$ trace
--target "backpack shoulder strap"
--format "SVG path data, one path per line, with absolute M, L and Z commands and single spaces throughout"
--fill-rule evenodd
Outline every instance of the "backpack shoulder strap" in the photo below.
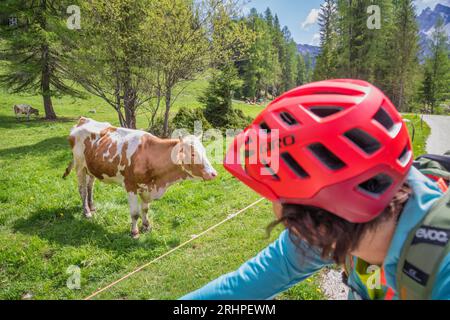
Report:
M 427 300 L 431 299 L 432 292 L 437 274 L 442 261 L 450 251 L 450 192 L 447 192 L 443 197 L 437 200 L 425 217 L 410 233 L 404 246 L 398 263 L 397 272 L 397 289 L 400 299 L 405 300 Z
M 426 159 L 437 162 L 438 163 L 448 171 L 450 172 L 450 154 L 442 155 L 436 155 L 429 154 L 421 156 L 416 160 L 425 159 Z

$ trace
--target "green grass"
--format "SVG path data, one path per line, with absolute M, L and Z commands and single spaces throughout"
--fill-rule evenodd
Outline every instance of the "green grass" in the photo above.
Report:
M 211 183 L 185 182 L 172 187 L 163 199 L 152 204 L 153 233 L 142 235 L 138 241 L 132 240 L 129 234 L 130 225 L 126 195 L 120 186 L 96 184 L 95 193 L 98 212 L 92 220 L 85 219 L 82 214 L 75 176 L 62 181 L 61 176 L 72 157 L 66 138 L 79 115 L 117 124 L 116 114 L 103 101 L 94 97 L 84 100 L 64 98 L 54 100 L 55 111 L 63 120 L 51 122 L 38 119 L 30 121 L 15 121 L 11 107 L 17 103 L 29 103 L 43 112 L 41 97 L 12 95 L 0 91 L 0 299 L 19 299 L 28 292 L 36 299 L 80 299 L 176 246 L 258 199 L 257 195 L 229 175 L 223 168 L 216 166 L 221 178 Z M 102 299 L 111 298 L 142 299 L 175 299 L 205 284 L 221 274 L 232 271 L 275 239 L 280 229 L 267 238 L 265 228 L 273 219 L 269 203 L 262 203 L 185 248 L 164 259 L 98 297 Z M 285 299 L 316 299 L 323 298 L 314 279 L 283 295 Z M 200 106 L 195 98 L 205 89 L 206 79 L 194 82 L 180 97 L 175 108 Z M 81 290 L 69 290 L 65 283 L 70 275 L 65 272 L 72 264 L 81 267 Z M 261 107 L 249 107 L 244 104 L 235 104 L 254 116 Z M 145 117 L 139 117 L 138 127 L 146 128 Z M 94 116 L 88 112 L 94 108 L 98 111 Z
M 403 117 L 411 121 L 408 125 L 411 135 L 413 139 L 414 151 L 415 156 L 417 157 L 421 155 L 426 154 L 426 146 L 427 140 L 431 133 L 431 130 L 427 123 L 421 120 L 421 115 L 407 114 Z
M 19 122 L 13 117 L 12 106 L 17 103 L 29 103 L 43 112 L 41 97 L 12 95 L 0 91 L 0 299 L 19 299 L 28 292 L 36 299 L 80 299 L 157 257 L 258 199 L 257 195 L 233 178 L 222 167 L 216 166 L 221 178 L 211 183 L 186 182 L 173 186 L 163 198 L 151 205 L 154 228 L 153 233 L 142 235 L 138 241 L 131 240 L 127 199 L 124 191 L 120 186 L 96 184 L 95 191 L 98 212 L 92 220 L 85 219 L 82 214 L 75 175 L 63 181 L 60 176 L 71 159 L 71 153 L 66 138 L 78 116 L 88 116 L 117 125 L 118 121 L 112 109 L 95 96 L 85 100 L 63 98 L 54 100 L 55 109 L 62 120 L 55 122 L 36 120 Z M 269 203 L 263 202 L 245 213 L 100 295 L 98 299 L 175 299 L 200 287 L 224 273 L 234 270 L 274 240 L 279 233 L 279 228 L 268 239 L 265 228 L 274 219 Z M 324 299 L 318 287 L 318 281 L 315 277 L 283 294 L 279 299 Z M 199 106 L 196 98 L 203 92 L 207 81 L 203 79 L 195 82 L 180 96 L 175 108 Z M 65 272 L 72 264 L 81 267 L 81 290 L 67 289 L 66 282 L 70 275 Z M 256 116 L 262 107 L 236 103 L 247 115 Z M 428 131 L 424 129 L 417 136 L 417 148 L 422 151 Z M 146 128 L 145 117 L 138 117 L 138 127 Z M 94 108 L 98 111 L 94 116 L 88 112 Z

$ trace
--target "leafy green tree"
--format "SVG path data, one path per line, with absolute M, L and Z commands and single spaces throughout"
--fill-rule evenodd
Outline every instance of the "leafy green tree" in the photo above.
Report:
M 195 1 L 177 0 L 163 0 L 158 2 L 151 11 L 150 16 L 146 23 L 147 37 L 150 45 L 154 47 L 153 54 L 157 65 L 156 69 L 160 72 L 162 79 L 162 89 L 165 94 L 164 132 L 167 134 L 170 110 L 176 97 L 183 89 L 182 84 L 192 80 L 210 67 L 221 69 L 232 61 L 240 60 L 246 52 L 248 43 L 252 42 L 252 35 L 247 32 L 246 25 L 232 18 L 236 16 L 238 7 L 234 1 L 212 0 Z
M 239 127 L 243 122 L 244 117 L 242 112 L 233 109 L 232 102 L 232 98 L 241 90 L 242 84 L 235 66 L 246 59 L 248 56 L 250 44 L 254 42 L 255 38 L 253 33 L 247 26 L 246 21 L 233 19 L 236 8 L 232 6 L 218 6 L 215 15 L 212 20 L 213 32 L 208 38 L 212 39 L 211 44 L 212 60 L 210 66 L 214 68 L 213 76 L 205 93 L 199 100 L 205 105 L 205 115 L 208 121 L 216 127 L 222 128 L 233 127 Z
M 16 18 L 17 24 L 0 26 L 0 36 L 4 41 L 3 49 L 0 54 L 0 59 L 6 61 L 3 74 L 0 75 L 0 83 L 13 93 L 27 92 L 33 94 L 38 94 L 42 96 L 46 119 L 53 120 L 57 118 L 52 101 L 52 97 L 62 95 L 81 96 L 80 92 L 74 89 L 68 80 L 67 61 L 67 39 L 77 31 L 67 29 L 66 21 L 69 16 L 66 11 L 69 4 L 76 4 L 77 1 L 34 0 L 5 0 L 0 3 L 0 13 L 7 18 Z
M 215 72 L 204 95 L 199 99 L 205 106 L 205 117 L 214 128 L 242 128 L 249 123 L 249 119 L 239 110 L 234 110 L 232 104 L 233 92 L 239 89 L 243 82 L 239 78 L 236 68 L 231 63 L 220 70 Z
M 85 90 L 103 99 L 116 111 L 121 126 L 136 129 L 136 117 L 138 108 L 151 98 L 153 94 L 154 73 L 152 69 L 152 49 L 144 36 L 143 27 L 143 22 L 148 15 L 148 8 L 156 1 L 148 0 L 97 0 L 82 3 L 83 21 L 83 26 L 77 38 L 73 39 L 74 47 L 71 53 L 73 65 L 70 69 L 71 75 Z

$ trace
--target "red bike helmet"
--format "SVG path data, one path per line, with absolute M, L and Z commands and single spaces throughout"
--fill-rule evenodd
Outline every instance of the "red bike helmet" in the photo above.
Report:
M 352 223 L 363 223 L 371 221 L 383 212 L 405 180 L 413 161 L 412 145 L 407 128 L 400 115 L 390 100 L 378 89 L 365 81 L 345 79 L 338 79 L 307 84 L 286 93 L 272 102 L 243 133 L 236 138 L 225 159 L 225 168 L 232 174 L 251 188 L 269 200 L 283 203 L 309 205 L 324 209 Z M 241 149 L 245 150 L 245 165 L 241 164 Z

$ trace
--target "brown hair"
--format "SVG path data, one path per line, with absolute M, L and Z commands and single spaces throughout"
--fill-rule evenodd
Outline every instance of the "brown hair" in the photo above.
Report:
M 375 219 L 367 223 L 361 224 L 357 224 L 349 222 L 325 210 L 315 207 L 300 205 L 287 204 L 283 205 L 282 215 L 280 219 L 272 223 L 268 229 L 269 231 L 279 224 L 284 224 L 291 234 L 305 240 L 308 244 L 321 250 L 323 259 L 332 259 L 339 264 L 344 264 L 347 256 L 358 247 L 359 243 L 366 232 L 375 230 L 379 225 L 397 215 L 399 218 L 402 211 L 412 192 L 409 186 L 405 184 L 401 188 L 397 193 L 386 209 Z

